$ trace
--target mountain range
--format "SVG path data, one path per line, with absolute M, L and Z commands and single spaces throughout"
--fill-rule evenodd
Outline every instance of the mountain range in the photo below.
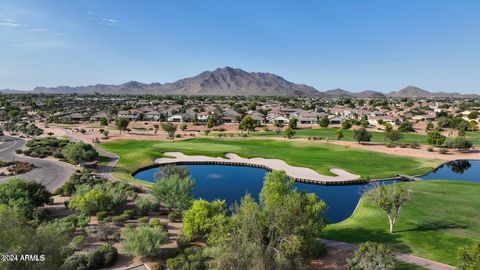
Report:
M 292 83 L 277 75 L 271 73 L 251 72 L 247 72 L 241 69 L 228 67 L 224 67 L 211 71 L 206 71 L 201 73 L 196 76 L 182 79 L 171 83 L 153 83 L 147 84 L 134 81 L 130 81 L 120 85 L 106 84 L 101 84 L 73 87 L 69 86 L 47 87 L 37 87 L 32 90 L 34 91 L 0 90 L 4 93 L 33 93 L 69 94 L 73 93 L 86 94 L 102 93 L 100 94 L 149 94 L 172 95 L 188 95 L 253 96 L 309 96 L 332 97 L 358 97 L 363 98 L 376 97 L 380 98 L 391 97 L 401 98 L 404 97 L 448 97 L 465 98 L 480 97 L 480 96 L 472 94 L 467 94 L 439 92 L 430 92 L 414 86 L 408 86 L 398 91 L 394 91 L 386 94 L 378 91 L 367 90 L 360 92 L 352 92 L 341 89 L 335 89 L 322 92 L 308 85 Z

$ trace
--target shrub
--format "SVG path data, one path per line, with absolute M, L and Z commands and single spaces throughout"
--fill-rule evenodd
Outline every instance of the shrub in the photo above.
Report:
M 134 217 L 135 213 L 135 211 L 130 209 L 126 210 L 124 210 L 123 215 L 126 215 L 124 216 L 128 218 L 126 219 L 132 219 Z
M 168 220 L 172 222 L 179 222 L 181 219 L 181 215 L 178 213 L 176 212 L 172 212 L 168 214 Z
M 152 209 L 152 203 L 148 198 L 144 197 L 139 197 L 141 198 L 136 199 L 135 204 L 137 208 L 138 215 L 143 216 L 148 215 L 148 214 Z
M 133 229 L 137 226 L 134 224 L 129 224 L 131 223 L 125 225 L 125 229 Z
M 420 144 L 417 142 L 412 142 L 410 145 L 411 148 L 414 149 L 419 149 L 420 148 Z
M 459 248 L 457 252 L 458 269 L 461 270 L 480 269 L 480 242 L 476 242 L 471 245 L 472 246 L 467 246 Z
M 161 222 L 160 219 L 154 218 L 152 219 L 150 219 L 149 224 L 154 227 L 157 226 L 161 226 Z
M 108 212 L 106 211 L 98 211 L 96 214 L 97 219 L 100 221 L 104 219 L 108 216 Z
M 25 150 L 23 150 L 23 154 L 26 156 L 30 156 L 32 152 L 31 150 L 27 149 Z
M 71 243 L 72 247 L 76 250 L 78 250 L 83 243 L 85 239 L 86 238 L 82 235 L 78 235 L 73 238 Z
M 325 245 L 321 240 L 317 239 L 316 239 L 312 241 L 314 242 L 308 247 L 310 248 L 309 253 L 312 258 L 318 258 L 323 256 L 327 254 L 327 249 Z
M 21 149 L 16 149 L 15 152 L 17 154 L 22 154 L 23 150 Z
M 81 227 L 82 228 L 86 227 L 88 225 L 90 221 L 90 217 L 87 215 L 81 213 L 77 215 L 77 226 Z
M 145 224 L 149 222 L 150 218 L 148 217 L 142 217 L 140 218 L 139 219 L 139 223 Z
M 448 152 L 449 151 L 445 148 L 441 148 L 437 151 L 441 154 L 447 154 Z
M 48 209 L 41 207 L 43 208 L 37 208 L 33 210 L 32 214 L 32 218 L 35 220 L 40 220 L 38 221 L 46 220 L 49 215 L 50 215 L 50 211 Z
M 87 264 L 89 269 L 95 269 L 108 267 L 113 265 L 116 260 L 118 256 L 118 252 L 117 249 L 110 244 L 109 244 L 101 246 L 94 251 L 89 253 L 87 256 Z
M 155 256 L 159 254 L 161 250 L 161 246 L 168 241 L 168 233 L 164 231 L 157 228 L 153 228 L 148 226 L 141 226 L 133 230 L 127 230 L 124 234 L 124 239 L 122 242 L 122 248 L 125 253 L 130 255 L 137 256 Z
M 134 200 L 138 197 L 138 193 L 132 190 L 129 190 L 127 193 L 128 196 Z
M 430 147 L 427 147 L 427 151 L 432 152 L 434 151 L 434 148 L 432 146 L 428 146 Z
M 121 237 L 121 233 L 119 231 L 115 231 L 117 232 L 112 233 L 112 237 L 115 242 L 118 242 L 119 241 Z M 126 224 L 129 225 L 131 224 Z
M 173 270 L 182 270 L 187 269 L 198 270 L 202 270 L 206 269 L 206 263 L 205 265 L 206 258 L 203 254 L 203 249 L 196 247 L 189 247 L 184 250 L 184 253 L 177 256 L 173 258 L 167 260 L 167 265 L 168 269 Z
M 73 270 L 71 269 L 80 270 L 86 270 L 88 266 L 88 260 L 86 255 L 84 254 L 74 254 L 66 258 L 64 262 L 60 268 L 60 270 Z
M 115 225 L 120 227 L 123 226 L 123 225 L 126 221 L 127 220 L 126 216 L 122 215 L 117 215 L 119 216 L 114 216 L 112 217 L 112 221 Z
M 64 156 L 60 151 L 56 151 L 52 153 L 52 156 L 55 158 L 61 159 L 65 157 Z
M 391 252 L 387 247 L 382 244 L 375 243 L 371 242 L 367 242 L 360 244 L 353 257 L 349 262 L 349 269 L 378 269 L 391 270 L 395 269 L 395 262 L 393 256 Z
M 189 246 L 190 246 L 190 242 L 188 238 L 182 234 L 176 239 L 177 247 L 181 250 L 183 250 Z

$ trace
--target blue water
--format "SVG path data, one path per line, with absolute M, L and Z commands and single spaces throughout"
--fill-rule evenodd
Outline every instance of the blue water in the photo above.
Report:
M 443 164 L 433 171 L 426 175 L 421 177 L 422 179 L 429 180 L 459 180 L 475 182 L 480 182 L 480 160 L 456 160 Z
M 264 178 L 268 171 L 264 169 L 250 167 L 219 165 L 185 165 L 196 183 L 193 192 L 195 198 L 200 198 L 211 201 L 217 199 L 225 200 L 228 205 L 240 200 L 246 193 L 250 193 L 257 200 L 262 187 Z M 352 214 L 366 185 L 355 185 L 333 186 L 318 185 L 299 183 L 294 184 L 301 191 L 317 193 L 318 197 L 325 201 L 329 208 L 324 215 L 330 223 L 338 222 L 347 218 Z M 148 169 L 141 171 L 134 175 L 134 178 L 151 182 L 155 182 L 155 175 L 162 168 L 158 167 Z M 390 180 L 381 182 L 394 183 Z
M 258 195 L 262 188 L 264 176 L 269 172 L 265 169 L 239 166 L 215 165 L 185 165 L 194 180 L 196 184 L 193 191 L 195 198 L 200 198 L 211 201 L 217 199 L 225 200 L 228 205 L 240 200 L 246 193 L 250 193 L 254 198 L 258 199 Z M 341 185 L 337 186 L 329 185 L 319 185 L 299 183 L 295 183 L 295 186 L 302 191 L 315 193 L 320 199 L 324 200 L 329 207 L 325 214 L 325 216 L 330 223 L 335 223 L 343 220 L 349 217 L 353 212 L 363 192 L 369 184 L 347 185 Z M 421 178 L 426 180 L 437 179 L 462 180 L 480 182 L 480 161 L 455 161 L 443 165 Z M 134 178 L 151 182 L 155 182 L 155 175 L 161 168 L 157 167 L 144 170 L 134 174 Z M 378 181 L 383 184 L 389 184 L 399 182 L 395 180 Z

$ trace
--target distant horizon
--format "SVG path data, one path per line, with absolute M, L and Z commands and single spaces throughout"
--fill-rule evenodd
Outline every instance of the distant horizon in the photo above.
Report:
M 134 80 L 130 80 L 119 83 L 96 83 L 77 85 L 59 85 L 49 86 L 39 85 L 31 89 L 21 89 L 1 88 L 0 86 L 0 91 L 15 91 L 32 92 L 37 87 L 53 88 L 60 87 L 82 87 L 98 85 L 119 85 L 124 84 L 130 82 L 136 82 L 144 84 L 151 84 L 158 83 L 163 84 L 172 83 L 179 80 L 195 76 L 203 72 L 209 71 L 213 71 L 217 69 L 227 68 L 240 69 L 250 73 L 270 73 L 272 72 L 256 71 L 250 71 L 235 67 L 225 66 L 226 67 L 221 67 L 210 70 L 199 71 L 196 75 L 180 78 L 174 81 L 164 82 L 155 81 L 151 82 L 145 82 Z M 395 90 L 386 90 L 368 89 L 356 91 L 339 87 L 330 89 L 319 89 L 311 85 L 305 84 L 305 85 L 315 88 L 319 92 L 324 92 L 334 90 L 342 90 L 347 91 L 353 93 L 359 93 L 367 91 L 373 91 L 382 93 L 387 94 L 392 92 L 401 90 L 407 87 L 415 87 L 431 92 L 431 93 L 442 92 L 450 93 L 457 92 L 461 94 L 477 94 L 475 93 L 464 93 L 460 91 L 456 91 L 452 90 L 451 91 L 445 90 L 441 91 L 441 90 L 426 89 L 416 85 L 409 84 Z M 298 84 L 304 84 L 300 82 L 293 82 L 284 77 L 277 74 L 273 75 L 277 75 L 290 82 Z
M 408 0 L 399 2 L 371 0 L 363 1 L 308 1 L 296 2 L 267 0 L 262 2 L 247 0 L 239 2 L 197 1 L 190 0 L 178 1 L 99 1 L 91 0 L 60 2 L 29 0 L 5 0 L 0 2 L 0 89 L 8 89 L 29 91 L 36 87 L 79 86 L 101 84 L 121 84 L 132 80 L 142 82 L 171 82 L 219 67 L 232 66 L 251 72 L 266 72 L 278 75 L 293 83 L 309 85 L 320 91 L 340 88 L 354 93 L 369 90 L 387 93 L 412 85 L 433 92 L 456 92 L 464 94 L 480 94 L 480 82 L 477 78 L 480 73 L 480 1 L 420 1 Z

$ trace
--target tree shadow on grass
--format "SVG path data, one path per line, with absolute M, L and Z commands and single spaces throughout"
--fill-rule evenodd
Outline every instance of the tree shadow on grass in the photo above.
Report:
M 398 251 L 408 253 L 412 252 L 411 251 L 410 247 L 406 245 L 397 238 L 402 237 L 397 233 L 391 234 L 386 230 L 385 230 L 358 228 L 353 229 L 349 228 L 343 229 L 337 229 L 333 231 L 328 231 L 323 234 L 322 238 L 335 240 L 353 243 L 360 243 L 368 241 L 374 242 L 383 243 Z
M 467 226 L 459 224 L 452 222 L 441 220 L 435 220 L 437 221 L 433 221 L 425 222 L 413 228 L 408 229 L 404 230 L 399 230 L 398 232 L 418 231 L 419 232 L 432 231 L 436 231 L 450 229 L 463 229 L 467 228 Z

